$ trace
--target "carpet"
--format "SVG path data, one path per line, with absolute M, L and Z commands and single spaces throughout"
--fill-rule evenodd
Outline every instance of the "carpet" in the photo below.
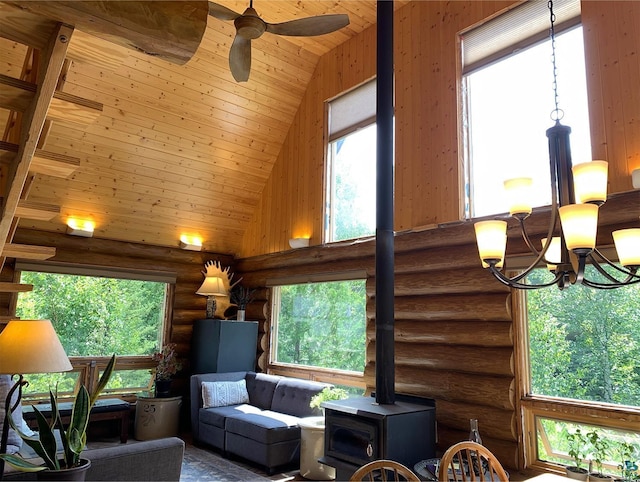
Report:
M 225 482 L 230 481 L 255 482 L 273 482 L 272 480 L 239 466 L 215 453 L 189 444 L 185 446 L 185 452 L 182 467 L 180 482 L 207 481 L 216 481 Z

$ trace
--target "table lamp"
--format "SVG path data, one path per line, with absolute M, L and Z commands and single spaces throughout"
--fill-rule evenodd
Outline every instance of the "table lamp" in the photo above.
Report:
M 217 304 L 215 296 L 226 296 L 227 292 L 225 288 L 224 281 L 222 278 L 215 276 L 206 276 L 204 281 L 195 294 L 207 296 L 206 318 L 214 318 L 216 317 L 215 313 L 217 308 Z
M 23 379 L 23 374 L 48 373 L 53 373 L 73 370 L 72 366 L 52 325 L 49 320 L 11 320 L 0 334 L 0 374 L 18 375 L 18 379 L 13 387 L 9 390 L 5 404 L 5 414 L 0 445 L 0 453 L 6 453 L 9 429 L 9 418 L 21 402 L 22 388 L 28 383 Z M 0 460 L 0 479 L 2 478 L 4 467 L 4 460 Z M 12 405 L 12 398 L 17 389 L 18 395 L 16 402 Z

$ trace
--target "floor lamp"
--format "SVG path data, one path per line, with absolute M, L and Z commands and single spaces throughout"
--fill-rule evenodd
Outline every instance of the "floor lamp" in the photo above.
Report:
M 72 366 L 52 325 L 49 320 L 11 320 L 0 334 L 0 374 L 17 375 L 18 379 L 13 387 L 9 390 L 5 404 L 5 413 L 0 444 L 0 453 L 6 453 L 9 430 L 9 419 L 21 402 L 23 387 L 29 383 L 23 378 L 23 374 L 54 373 L 72 370 Z M 4 460 L 0 459 L 0 481 L 4 472 Z M 18 393 L 17 400 L 12 405 L 12 399 L 17 389 Z

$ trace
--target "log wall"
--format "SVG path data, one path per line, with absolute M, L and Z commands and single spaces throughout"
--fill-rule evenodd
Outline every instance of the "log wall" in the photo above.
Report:
M 395 159 L 395 229 L 399 231 L 461 219 L 462 158 L 459 152 L 458 85 L 460 66 L 457 34 L 515 3 L 511 1 L 413 1 L 398 9 L 395 14 Z M 325 151 L 325 101 L 375 76 L 376 37 L 375 25 L 322 57 L 310 82 L 243 240 L 242 257 L 289 250 L 288 239 L 310 234 L 312 245 L 321 245 L 323 229 L 323 187 Z M 637 86 L 640 81 L 640 38 L 637 34 L 640 2 L 616 1 L 582 1 L 582 15 L 592 149 L 594 159 L 606 159 L 609 163 L 609 193 L 625 192 L 631 189 L 631 171 L 640 167 L 640 97 Z
M 518 386 L 520 378 L 512 293 L 480 266 L 471 221 L 444 225 L 421 231 L 397 233 L 395 240 L 395 386 L 397 392 L 435 398 L 438 433 L 438 450 L 442 453 L 449 445 L 468 438 L 469 419 L 477 417 L 484 443 L 510 469 L 522 469 L 522 449 L 518 410 Z M 367 392 L 375 391 L 375 239 L 358 243 L 309 248 L 237 260 L 236 268 L 249 286 L 263 286 L 271 279 L 302 274 L 323 274 L 358 269 L 366 273 L 367 298 L 366 364 L 364 376 Z M 601 208 L 599 233 L 601 246 L 612 244 L 611 231 L 637 222 L 633 213 L 640 212 L 640 197 L 636 191 L 611 197 Z M 548 209 L 535 212 L 528 221 L 532 238 L 536 242 L 545 235 Z M 518 242 L 517 225 L 512 222 L 509 227 L 508 255 L 521 256 L 527 252 L 523 242 Z M 264 322 L 265 339 L 268 335 L 268 323 Z
M 233 266 L 233 257 L 212 253 L 187 251 L 175 248 L 158 247 L 89 238 L 81 238 L 65 235 L 31 230 L 19 229 L 14 239 L 16 243 L 50 246 L 56 246 L 56 255 L 42 264 L 60 262 L 72 265 L 100 267 L 102 266 L 156 272 L 175 273 L 176 282 L 170 316 L 171 321 L 166 342 L 176 343 L 178 356 L 184 359 L 186 363 L 183 370 L 174 380 L 174 388 L 181 393 L 187 394 L 192 329 L 194 320 L 204 318 L 206 309 L 206 297 L 194 294 L 203 282 L 202 270 L 206 261 L 217 260 L 224 266 Z M 3 271 L 3 278 L 6 272 L 14 272 L 9 265 Z

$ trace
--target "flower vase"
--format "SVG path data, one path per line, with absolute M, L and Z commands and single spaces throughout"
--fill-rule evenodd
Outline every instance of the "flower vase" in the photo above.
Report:
M 155 379 L 155 396 L 158 398 L 166 398 L 170 397 L 171 381 L 170 379 L 165 379 L 161 380 Z
M 237 321 L 245 321 L 245 310 L 243 309 L 239 309 L 237 312 L 237 318 L 236 316 Z

